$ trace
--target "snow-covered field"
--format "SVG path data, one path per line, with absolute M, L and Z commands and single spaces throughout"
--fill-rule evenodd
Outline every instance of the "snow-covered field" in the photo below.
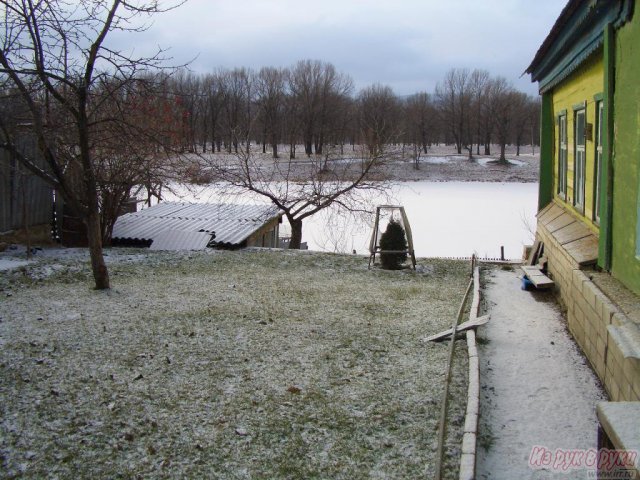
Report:
M 165 253 L 120 249 L 107 251 L 113 287 L 109 292 L 92 291 L 85 251 L 72 249 L 37 253 L 32 264 L 0 272 L 0 456 L 3 477 L 47 478 L 429 478 L 433 476 L 439 406 L 448 346 L 420 342 L 423 336 L 445 329 L 453 319 L 467 282 L 468 264 L 441 260 L 422 261 L 417 272 L 368 270 L 365 257 L 283 251 Z M 447 477 L 455 479 L 466 400 L 466 351 L 459 347 L 450 411 Z

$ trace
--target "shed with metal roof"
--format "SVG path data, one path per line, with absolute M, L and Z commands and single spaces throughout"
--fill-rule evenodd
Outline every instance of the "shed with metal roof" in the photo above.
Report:
M 282 214 L 275 206 L 228 204 L 196 204 L 168 202 L 156 205 L 137 212 L 129 213 L 119 217 L 114 226 L 112 238 L 113 245 L 145 246 L 159 250 L 186 250 L 203 249 L 207 247 L 230 248 L 241 248 L 249 246 L 266 247 L 277 247 Z

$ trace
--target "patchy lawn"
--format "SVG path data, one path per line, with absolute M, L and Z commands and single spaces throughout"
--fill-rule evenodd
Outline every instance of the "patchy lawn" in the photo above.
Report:
M 468 263 L 423 259 L 419 272 L 367 270 L 364 257 L 280 251 L 211 252 L 182 254 L 119 249 L 109 252 L 113 289 L 109 292 L 92 291 L 87 266 L 76 255 L 61 259 L 50 256 L 17 270 L 0 272 L 0 456 L 3 477 L 100 478 L 429 478 L 433 476 L 438 419 L 448 344 L 423 344 L 423 336 L 448 328 L 455 315 L 468 281 Z M 448 476 L 456 479 L 466 399 L 466 348 L 459 344 L 450 409 Z

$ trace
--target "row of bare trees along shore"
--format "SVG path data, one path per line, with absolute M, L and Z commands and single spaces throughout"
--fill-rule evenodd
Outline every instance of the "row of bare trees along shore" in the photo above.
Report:
M 375 84 L 355 92 L 352 79 L 327 62 L 303 60 L 288 68 L 264 67 L 256 71 L 246 68 L 220 69 L 210 74 L 196 74 L 183 70 L 170 77 L 149 79 L 164 85 L 162 90 L 165 100 L 181 111 L 183 121 L 180 147 L 188 152 L 237 152 L 239 142 L 249 139 L 260 144 L 263 152 L 270 151 L 274 158 L 279 158 L 279 145 L 289 145 L 288 154 L 294 158 L 298 153 L 322 155 L 326 145 L 379 143 L 382 139 L 395 144 L 418 145 L 426 154 L 431 143 L 455 144 L 458 153 L 491 155 L 491 144 L 500 145 L 500 157 L 504 161 L 504 145 L 515 144 L 518 152 L 521 145 L 537 143 L 538 99 L 517 90 L 503 77 L 493 77 L 485 70 L 451 69 L 431 93 L 424 91 L 405 96 L 396 95 L 389 86 Z M 296 152 L 296 145 L 303 145 L 305 152 Z

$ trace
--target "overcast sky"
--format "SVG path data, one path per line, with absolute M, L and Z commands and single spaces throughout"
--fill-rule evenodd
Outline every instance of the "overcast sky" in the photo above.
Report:
M 157 45 L 169 49 L 174 62 L 183 62 L 195 58 L 191 65 L 192 70 L 203 73 L 210 72 L 220 67 L 247 67 L 258 69 L 263 66 L 289 66 L 302 59 L 320 60 L 333 63 L 339 71 L 352 76 L 357 90 L 376 82 L 391 86 L 398 95 L 406 95 L 422 90 L 432 92 L 447 70 L 454 68 L 485 69 L 494 75 L 504 76 L 518 88 L 531 94 L 537 94 L 537 89 L 528 76 L 520 77 L 549 31 L 566 2 L 562 0 L 388 0 L 384 2 L 367 0 L 188 0 L 186 4 L 171 12 L 155 16 L 153 25 L 148 31 L 133 38 L 137 52 L 144 51 L 146 46 Z

